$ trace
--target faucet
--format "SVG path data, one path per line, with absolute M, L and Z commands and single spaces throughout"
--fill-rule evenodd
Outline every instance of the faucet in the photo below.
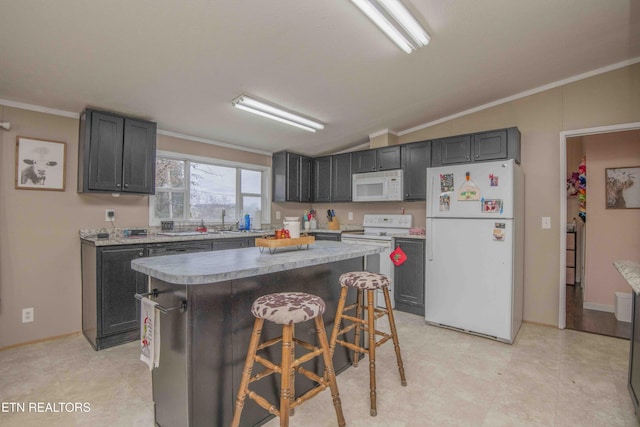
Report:
M 225 223 L 225 215 L 226 213 L 224 208 L 221 209 L 222 223 L 222 228 L 224 231 Z

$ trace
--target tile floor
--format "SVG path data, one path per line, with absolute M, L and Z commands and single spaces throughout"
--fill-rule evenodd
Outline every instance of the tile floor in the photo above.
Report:
M 396 317 L 408 383 L 407 388 L 400 385 L 392 344 L 385 344 L 378 350 L 378 417 L 370 417 L 368 406 L 368 366 L 366 362 L 339 375 L 337 379 L 348 426 L 638 426 L 626 385 L 629 341 L 600 335 L 528 324 L 523 325 L 514 344 L 509 345 L 449 330 L 426 325 L 421 317 L 397 312 Z M 136 342 L 97 352 L 79 334 L 61 339 L 0 351 L 0 425 L 4 427 L 59 426 L 154 426 L 149 370 L 138 359 Z M 290 426 L 336 426 L 329 392 L 325 391 L 297 409 Z M 33 413 L 12 411 L 7 407 L 13 402 L 31 403 L 88 402 L 91 412 L 61 413 Z M 279 426 L 278 419 L 267 422 L 268 427 Z

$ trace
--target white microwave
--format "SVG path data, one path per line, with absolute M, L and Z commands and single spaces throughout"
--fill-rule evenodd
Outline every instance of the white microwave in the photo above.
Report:
M 353 174 L 352 177 L 352 201 L 356 202 L 379 201 L 399 201 L 403 200 L 403 171 L 400 169 L 387 171 Z

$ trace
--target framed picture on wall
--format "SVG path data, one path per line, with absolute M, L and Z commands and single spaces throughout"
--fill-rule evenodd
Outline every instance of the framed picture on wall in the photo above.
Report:
M 65 191 L 65 170 L 66 144 L 63 142 L 51 141 L 17 136 L 16 148 L 15 189 L 34 190 Z
M 635 167 L 609 168 L 605 169 L 606 181 L 605 185 L 606 193 L 606 209 L 613 209 L 640 208 L 640 166 Z

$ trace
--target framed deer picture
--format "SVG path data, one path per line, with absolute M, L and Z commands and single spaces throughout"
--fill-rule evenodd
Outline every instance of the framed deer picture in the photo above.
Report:
M 610 168 L 605 169 L 606 179 L 605 187 L 606 193 L 606 209 L 640 208 L 640 166 L 636 167 Z
M 33 138 L 22 137 L 17 136 L 16 148 L 15 189 L 36 190 L 65 191 L 65 170 L 66 146 L 65 142 L 50 141 Z

